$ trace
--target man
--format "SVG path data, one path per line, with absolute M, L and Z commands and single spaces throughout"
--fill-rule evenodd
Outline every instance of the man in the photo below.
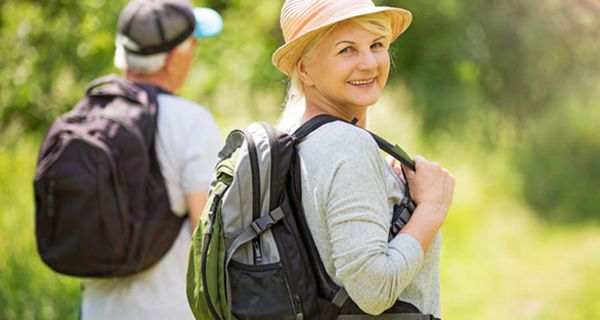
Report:
M 199 219 L 207 197 L 207 192 L 221 141 L 216 123 L 208 111 L 201 106 L 173 95 L 184 84 L 190 69 L 195 50 L 197 38 L 213 36 L 220 32 L 222 25 L 221 17 L 209 8 L 194 8 L 185 0 L 133 0 L 121 12 L 116 40 L 115 65 L 124 71 L 124 77 L 134 83 L 147 84 L 160 88 L 162 93 L 157 96 L 158 112 L 155 150 L 166 185 L 172 211 L 181 217 L 189 212 L 189 219 L 183 225 L 178 237 L 166 255 L 157 263 L 148 269 L 131 276 L 107 279 L 88 279 L 84 281 L 82 316 L 83 320 L 102 319 L 194 319 L 187 302 L 185 285 L 187 261 L 192 231 Z

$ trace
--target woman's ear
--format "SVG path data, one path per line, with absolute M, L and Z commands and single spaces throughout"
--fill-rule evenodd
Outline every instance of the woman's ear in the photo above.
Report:
M 314 84 L 306 69 L 306 64 L 305 64 L 303 59 L 300 59 L 297 63 L 296 67 L 298 71 L 298 76 L 300 80 L 304 85 L 309 86 L 314 86 Z

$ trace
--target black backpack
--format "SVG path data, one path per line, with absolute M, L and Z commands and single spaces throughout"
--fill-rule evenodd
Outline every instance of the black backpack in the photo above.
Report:
M 196 319 L 322 319 L 366 319 L 371 317 L 364 314 L 348 296 L 345 290 L 336 284 L 328 275 L 320 257 L 305 218 L 301 199 L 300 168 L 295 145 L 311 132 L 328 122 L 342 120 L 322 114 L 310 120 L 292 134 L 284 133 L 265 123 L 254 123 L 246 129 L 231 131 L 220 153 L 206 207 L 192 240 L 187 279 L 187 297 Z M 385 311 L 389 318 L 410 320 L 435 319 L 430 315 L 423 315 L 413 304 L 397 301 L 393 307 Z M 393 238 L 408 221 L 415 207 L 408 193 L 403 202 L 395 206 L 390 238 Z M 372 133 L 380 148 L 414 169 L 414 164 L 400 147 L 392 145 Z
M 156 97 L 161 90 L 155 86 L 135 84 L 115 75 L 110 75 L 95 80 L 87 87 L 86 96 L 71 111 L 54 121 L 44 139 L 39 156 L 34 179 L 35 201 L 35 231 L 38 251 L 43 261 L 57 272 L 69 275 L 85 277 L 112 277 L 133 274 L 149 267 L 160 259 L 169 249 L 178 235 L 185 217 L 177 217 L 171 211 L 165 184 L 154 149 L 158 108 Z

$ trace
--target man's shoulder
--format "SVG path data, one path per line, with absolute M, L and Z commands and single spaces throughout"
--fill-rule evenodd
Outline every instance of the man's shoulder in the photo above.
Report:
M 167 107 L 182 108 L 200 109 L 204 109 L 204 107 L 197 103 L 179 96 L 167 93 L 160 93 L 157 97 L 158 103 L 161 108 Z
M 159 110 L 159 114 L 170 114 L 183 116 L 190 117 L 207 117 L 212 118 L 211 114 L 204 106 L 192 101 L 175 95 L 162 93 L 157 96 Z

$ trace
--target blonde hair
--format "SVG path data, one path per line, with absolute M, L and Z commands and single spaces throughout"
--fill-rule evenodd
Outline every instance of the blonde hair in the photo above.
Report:
M 278 127 L 282 130 L 289 132 L 298 126 L 301 117 L 305 110 L 305 99 L 301 80 L 299 79 L 298 72 L 294 64 L 289 80 L 289 84 L 282 114 L 279 120 Z M 392 36 L 391 18 L 387 12 L 380 12 L 378 13 L 355 17 L 346 21 L 351 21 L 356 23 L 367 31 L 379 36 L 383 36 L 390 40 Z M 340 22 L 322 29 L 305 48 L 300 58 L 310 63 L 314 57 L 315 50 L 325 37 L 333 31 Z

